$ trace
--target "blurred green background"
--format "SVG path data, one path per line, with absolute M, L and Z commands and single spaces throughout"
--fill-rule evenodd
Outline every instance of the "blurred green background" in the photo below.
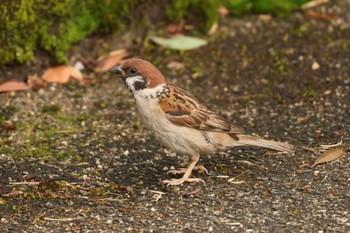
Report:
M 172 22 L 178 22 L 183 19 L 196 17 L 200 19 L 198 29 L 204 32 L 210 28 L 213 23 L 220 19 L 217 10 L 220 6 L 226 7 L 232 16 L 238 16 L 249 13 L 267 13 L 282 17 L 288 16 L 292 11 L 300 9 L 301 5 L 310 0 L 175 0 L 171 1 L 155 0 L 150 1 L 134 0 L 55 0 L 48 1 L 44 0 L 0 0 L 0 67 L 7 64 L 24 63 L 34 59 L 34 53 L 36 49 L 42 49 L 48 52 L 58 62 L 66 62 L 67 58 L 65 53 L 73 44 L 94 33 L 115 33 L 138 21 L 142 22 L 144 14 L 138 14 L 134 12 L 141 12 L 146 4 L 156 7 L 161 7 L 166 14 L 159 16 L 159 21 L 167 23 Z

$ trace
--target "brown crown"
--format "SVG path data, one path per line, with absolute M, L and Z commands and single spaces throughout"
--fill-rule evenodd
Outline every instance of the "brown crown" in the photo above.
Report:
M 131 59 L 125 60 L 122 64 L 123 69 L 128 68 L 136 68 L 141 75 L 149 80 L 149 87 L 152 88 L 157 86 L 166 82 L 165 78 L 161 72 L 151 63 L 145 60 L 144 60 L 137 58 L 133 58 Z

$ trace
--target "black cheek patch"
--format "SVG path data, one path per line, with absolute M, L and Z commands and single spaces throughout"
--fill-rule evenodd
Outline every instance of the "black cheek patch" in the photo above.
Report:
M 137 81 L 133 83 L 133 84 L 135 91 L 141 90 L 147 88 L 147 83 L 148 83 L 146 78 L 143 78 L 142 81 Z

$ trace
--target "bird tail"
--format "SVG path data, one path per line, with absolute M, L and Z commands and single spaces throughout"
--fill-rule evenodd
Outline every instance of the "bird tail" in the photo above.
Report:
M 236 135 L 239 139 L 238 142 L 239 143 L 243 145 L 249 145 L 267 148 L 283 152 L 288 153 L 292 153 L 294 148 L 293 146 L 289 144 L 284 142 L 280 142 L 262 139 L 257 137 L 252 136 L 243 134 L 239 135 L 240 134 Z

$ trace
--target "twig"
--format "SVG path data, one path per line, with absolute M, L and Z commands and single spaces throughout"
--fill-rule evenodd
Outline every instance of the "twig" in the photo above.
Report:
M 9 182 L 10 185 L 37 185 L 41 182 Z
M 318 151 L 316 149 L 304 146 L 303 149 L 307 150 L 305 151 L 309 151 L 315 153 Z
M 329 2 L 329 0 L 313 0 L 315 1 L 311 1 L 307 3 L 303 4 L 301 8 L 304 10 L 306 10 L 317 6 L 321 4 L 323 4 Z
M 221 178 L 225 179 L 226 178 L 231 178 L 229 176 L 225 175 L 219 175 L 215 177 L 217 178 Z
M 320 145 L 321 149 L 327 149 L 337 147 L 342 145 L 343 143 L 343 138 L 341 137 L 340 141 L 338 143 L 330 145 Z
M 236 162 L 244 163 L 249 165 L 258 167 L 264 169 L 266 169 L 262 166 L 258 165 L 246 160 L 239 160 Z
M 154 201 L 158 202 L 159 199 L 163 197 L 161 196 L 165 194 L 165 193 L 160 191 L 154 190 L 146 190 L 154 195 L 151 196 L 156 200 Z
M 45 219 L 43 220 L 54 221 L 71 221 L 83 219 L 84 218 L 59 218 L 61 219 L 47 217 L 42 219 Z
M 59 134 L 68 133 L 75 133 L 83 131 L 80 129 L 71 129 L 69 130 L 59 130 L 55 132 Z
M 147 192 L 158 194 L 164 195 L 165 193 L 160 191 L 154 190 L 147 190 Z
M 249 172 L 248 171 L 241 173 L 241 174 L 229 179 L 227 182 L 234 183 L 236 182 L 232 181 L 239 177 L 244 175 L 245 174 Z

